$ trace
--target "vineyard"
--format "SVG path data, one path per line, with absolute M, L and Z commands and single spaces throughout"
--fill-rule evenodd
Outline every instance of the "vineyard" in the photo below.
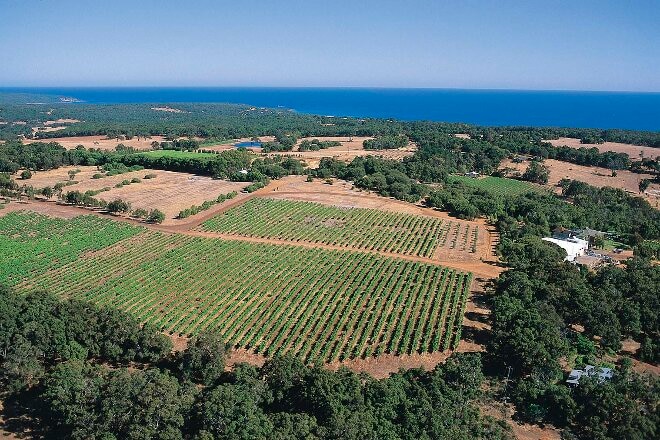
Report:
M 56 219 L 36 214 L 10 213 L 0 218 L 0 284 L 12 285 L 21 280 L 43 274 L 50 269 L 64 265 L 77 259 L 85 252 L 97 251 L 141 232 L 141 228 L 98 218 L 94 216 L 78 217 L 70 220 Z
M 386 353 L 399 354 L 446 350 L 457 345 L 472 276 L 439 266 L 380 256 L 373 253 L 311 249 L 297 246 L 282 246 L 160 233 L 89 216 L 68 220 L 57 220 L 31 214 L 12 213 L 0 218 L 0 280 L 25 291 L 46 289 L 62 296 L 84 299 L 125 310 L 167 332 L 191 335 L 208 328 L 218 329 L 231 344 L 269 356 L 290 352 L 306 360 L 327 362 Z
M 431 257 L 438 246 L 475 252 L 478 230 L 476 226 L 472 227 L 467 224 L 447 221 L 432 217 L 383 211 L 374 209 L 336 207 L 310 202 L 255 198 L 205 222 L 199 228 L 204 231 L 224 233 L 250 237 L 271 238 L 318 243 L 426 257 Z

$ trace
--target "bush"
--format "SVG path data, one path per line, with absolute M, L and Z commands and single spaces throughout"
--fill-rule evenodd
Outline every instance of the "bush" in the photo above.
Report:
M 145 179 L 152 179 L 157 177 L 157 175 L 155 174 L 148 174 L 143 177 Z
M 101 173 L 96 173 L 92 175 L 92 179 L 99 179 L 105 177 L 105 175 Z
M 140 208 L 136 208 L 138 209 L 133 210 L 131 214 L 132 217 L 139 218 L 143 218 L 147 217 L 149 213 L 144 209 Z
M 258 181 L 251 184 L 245 187 L 244 189 L 247 193 L 251 193 L 265 187 L 267 183 L 262 181 Z
M 107 209 L 108 211 L 114 213 L 124 213 L 130 211 L 130 204 L 127 202 L 120 199 L 117 199 L 113 201 L 109 203 L 108 202 Z
M 32 172 L 29 170 L 25 170 L 20 174 L 21 179 L 26 180 L 30 179 L 32 176 Z
M 165 220 L 165 216 L 163 212 L 157 209 L 152 209 L 149 213 L 146 220 L 151 223 L 155 223 L 159 224 L 163 222 Z

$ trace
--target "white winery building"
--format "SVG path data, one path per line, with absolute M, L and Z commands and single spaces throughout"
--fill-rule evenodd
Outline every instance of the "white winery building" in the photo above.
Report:
M 588 249 L 589 245 L 588 241 L 579 238 L 573 237 L 564 239 L 547 237 L 542 240 L 558 245 L 567 252 L 567 256 L 564 261 L 569 261 L 573 262 L 577 257 L 585 254 Z

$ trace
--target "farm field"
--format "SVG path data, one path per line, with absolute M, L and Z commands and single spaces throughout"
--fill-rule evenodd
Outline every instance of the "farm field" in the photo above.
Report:
M 570 163 L 551 159 L 547 159 L 542 163 L 549 168 L 550 173 L 548 181 L 548 186 L 554 186 L 563 178 L 578 180 L 597 187 L 605 187 L 607 186 L 622 189 L 630 193 L 641 196 L 638 186 L 641 179 L 648 178 L 652 180 L 653 176 L 648 174 L 639 174 L 624 170 L 617 170 L 617 177 L 611 177 L 611 170 L 605 168 L 585 166 Z M 652 206 L 658 207 L 660 202 L 660 185 L 652 183 L 643 196 Z M 510 168 L 523 173 L 529 165 L 529 162 L 515 163 L 507 159 L 501 163 L 500 168 Z
M 271 155 L 291 155 L 297 158 L 302 159 L 312 168 L 318 167 L 321 159 L 325 157 L 329 157 L 346 162 L 350 162 L 356 157 L 371 155 L 388 159 L 397 160 L 401 160 L 406 157 L 412 155 L 417 148 L 412 144 L 405 148 L 400 149 L 373 151 L 363 149 L 363 142 L 368 139 L 372 139 L 372 137 L 354 137 L 351 139 L 347 137 L 310 137 L 300 139 L 292 152 L 272 153 L 268 153 Z M 342 145 L 316 151 L 298 151 L 298 147 L 303 140 L 311 140 L 316 139 L 323 141 L 339 141 Z
M 555 146 L 567 146 L 573 148 L 591 148 L 595 147 L 601 152 L 611 151 L 615 152 L 628 154 L 630 158 L 637 161 L 640 157 L 640 153 L 643 153 L 644 157 L 649 158 L 654 158 L 660 155 L 660 148 L 649 147 L 615 142 L 605 142 L 602 144 L 584 144 L 580 143 L 580 139 L 570 138 L 565 137 L 552 140 L 544 140 Z
M 62 137 L 42 139 L 24 139 L 22 143 L 41 142 L 57 142 L 68 150 L 75 149 L 78 145 L 82 145 L 87 149 L 92 148 L 104 150 L 115 150 L 116 146 L 120 144 L 140 150 L 152 150 L 151 143 L 154 141 L 162 142 L 166 139 L 162 136 L 153 136 L 145 138 L 139 138 L 135 137 L 129 140 L 108 139 L 104 136 L 79 136 L 77 137 Z
M 289 156 L 304 160 L 310 167 L 314 168 L 319 165 L 321 158 L 325 157 L 329 157 L 348 162 L 352 160 L 356 157 L 370 155 L 399 160 L 411 155 L 415 152 L 416 147 L 412 144 L 404 149 L 392 150 L 372 151 L 364 150 L 363 145 L 364 140 L 371 139 L 373 137 L 353 137 L 352 139 L 347 137 L 328 137 L 319 136 L 315 137 L 308 137 L 299 139 L 293 151 L 281 152 L 261 153 L 265 156 Z M 336 146 L 316 151 L 298 151 L 298 147 L 302 141 L 316 139 L 323 141 L 336 141 L 341 142 L 341 146 Z M 241 139 L 224 142 L 216 145 L 201 147 L 205 150 L 216 151 L 222 151 L 236 148 L 233 146 L 236 142 L 251 141 L 250 137 Z M 263 136 L 258 139 L 264 142 L 275 140 L 273 136 Z M 258 154 L 261 150 L 258 148 L 247 148 Z
M 479 228 L 466 223 L 461 224 L 430 217 L 359 208 L 344 208 L 309 202 L 256 198 L 204 222 L 198 229 L 203 231 L 254 237 L 283 239 L 297 242 L 302 241 L 426 257 L 431 257 L 438 247 L 471 252 L 475 252 Z
M 444 351 L 456 346 L 461 339 L 461 324 L 472 279 L 471 275 L 437 265 L 386 257 L 364 252 L 332 251 L 291 246 L 279 246 L 163 233 L 92 216 L 83 216 L 70 220 L 55 219 L 32 213 L 12 212 L 0 217 L 0 280 L 24 292 L 45 289 L 62 296 L 84 299 L 125 310 L 165 331 L 190 336 L 206 328 L 216 328 L 232 344 L 266 356 L 290 352 L 306 360 L 328 362 L 387 354 L 408 354 Z
M 62 167 L 54 170 L 33 172 L 33 177 L 28 180 L 19 180 L 19 173 L 13 176 L 19 184 L 31 185 L 36 188 L 51 187 L 57 183 L 69 181 L 68 171 L 73 170 L 81 170 L 75 176 L 73 181 L 78 183 L 63 188 L 63 193 L 70 191 L 78 191 L 99 190 L 105 188 L 111 188 L 94 197 L 108 201 L 119 198 L 131 203 L 132 208 L 155 209 L 161 210 L 166 216 L 165 225 L 178 223 L 175 218 L 180 211 L 195 205 L 201 205 L 204 201 L 214 199 L 220 195 L 235 191 L 239 192 L 248 184 L 243 182 L 233 182 L 177 172 L 147 169 L 94 179 L 93 175 L 99 172 L 95 166 L 81 166 L 79 167 Z M 139 183 L 133 183 L 118 188 L 114 187 L 119 183 L 134 178 L 142 179 Z M 151 179 L 143 179 L 148 173 L 157 176 Z
M 527 193 L 528 192 L 540 191 L 540 187 L 529 183 L 513 179 L 489 176 L 478 178 L 473 178 L 466 176 L 449 176 L 449 181 L 460 182 L 468 186 L 489 191 L 501 195 L 514 196 Z

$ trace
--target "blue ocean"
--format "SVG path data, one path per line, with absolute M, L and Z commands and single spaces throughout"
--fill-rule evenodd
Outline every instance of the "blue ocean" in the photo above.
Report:
M 0 91 L 45 94 L 71 97 L 87 103 L 157 103 L 212 102 L 239 103 L 265 107 L 280 107 L 299 112 L 339 117 L 344 116 L 461 122 L 492 126 L 508 126 L 512 125 L 597 128 L 615 128 L 660 131 L 660 93 L 489 90 L 437 89 L 308 88 L 2 88 Z

